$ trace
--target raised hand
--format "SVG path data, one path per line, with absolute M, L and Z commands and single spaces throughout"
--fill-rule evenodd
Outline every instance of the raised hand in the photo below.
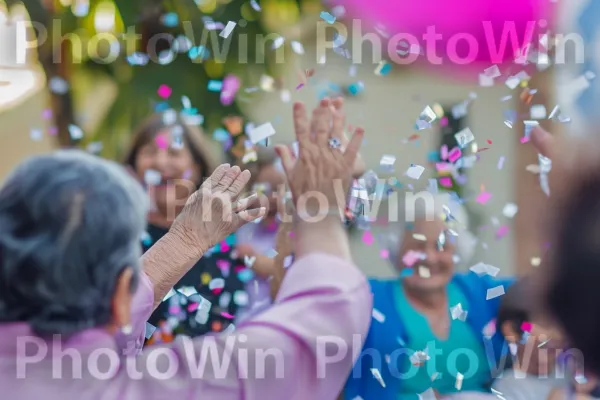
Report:
M 345 206 L 345 196 L 351 184 L 352 178 L 352 169 L 355 163 L 364 132 L 361 128 L 356 129 L 343 152 L 341 146 L 335 146 L 331 144 L 343 136 L 343 121 L 339 117 L 333 118 L 332 105 L 330 99 L 324 99 L 313 112 L 311 121 L 309 122 L 304 104 L 298 102 L 294 106 L 294 120 L 296 136 L 299 144 L 299 160 L 295 160 L 289 148 L 280 145 L 276 149 L 281 159 L 298 213 L 306 213 L 306 198 L 312 194 L 324 195 L 330 210 L 334 208 L 337 203 L 337 208 Z M 339 199 L 336 195 L 335 185 L 343 191 L 344 199 Z
M 189 247 L 196 250 L 200 255 L 248 222 L 264 216 L 266 209 L 259 206 L 258 196 L 250 196 L 238 201 L 238 197 L 250 179 L 250 172 L 246 170 L 242 172 L 238 166 L 230 167 L 228 163 L 219 166 L 197 191 L 190 196 L 181 212 L 175 220 L 170 231 L 174 233 Z
M 346 122 L 345 113 L 343 109 L 344 102 L 343 98 L 339 97 L 331 101 L 332 106 L 331 106 L 333 121 L 332 137 L 338 138 L 341 141 L 342 151 L 348 146 L 349 140 L 344 129 Z M 356 179 L 360 178 L 366 171 L 366 165 L 359 152 L 357 155 L 352 168 L 352 176 Z

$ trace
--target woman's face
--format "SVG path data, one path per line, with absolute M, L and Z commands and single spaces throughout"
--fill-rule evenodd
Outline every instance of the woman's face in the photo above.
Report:
M 181 208 L 200 180 L 203 172 L 199 166 L 195 164 L 191 153 L 185 144 L 181 145 L 173 145 L 172 136 L 169 131 L 165 130 L 156 135 L 154 140 L 144 145 L 139 150 L 135 162 L 135 170 L 140 179 L 148 184 L 150 193 L 159 209 L 165 211 L 169 208 L 175 210 Z M 155 175 L 160 177 L 160 182 L 156 181 L 151 183 L 146 181 L 147 175 Z
M 454 239 L 447 233 L 445 224 L 438 219 L 431 221 L 420 219 L 414 223 L 414 229 L 405 232 L 403 241 L 400 246 L 398 265 L 400 271 L 408 267 L 410 256 L 418 257 L 417 261 L 412 264 L 413 273 L 403 278 L 404 283 L 413 289 L 427 291 L 434 291 L 443 289 L 451 279 L 454 271 L 453 255 L 455 250 Z M 440 241 L 441 234 L 445 238 Z M 406 258 L 406 264 L 402 259 Z M 410 252 L 409 256 L 405 257 Z

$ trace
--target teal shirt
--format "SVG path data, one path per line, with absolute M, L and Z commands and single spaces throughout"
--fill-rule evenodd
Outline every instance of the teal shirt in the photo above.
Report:
M 410 357 L 415 351 L 424 351 L 428 349 L 429 360 L 423 362 L 423 366 L 413 366 L 409 358 L 404 357 L 405 362 L 398 367 L 404 381 L 397 400 L 417 400 L 420 393 L 426 392 L 429 388 L 433 388 L 443 395 L 457 392 L 457 377 L 460 373 L 463 377 L 461 391 L 487 391 L 490 373 L 485 351 L 477 335 L 467 323 L 458 319 L 454 320 L 450 317 L 451 324 L 448 338 L 444 340 L 439 339 L 432 331 L 426 318 L 413 308 L 406 297 L 402 285 L 398 283 L 395 287 L 394 294 L 395 306 L 406 328 L 409 340 L 406 344 L 407 353 Z M 468 312 L 469 306 L 467 299 L 455 284 L 448 284 L 448 297 L 450 308 L 460 303 L 463 310 Z

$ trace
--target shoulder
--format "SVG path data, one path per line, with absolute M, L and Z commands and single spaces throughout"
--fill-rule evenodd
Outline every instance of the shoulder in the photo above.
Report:
M 453 277 L 453 281 L 464 289 L 472 291 L 478 291 L 491 289 L 502 286 L 505 290 L 514 282 L 515 278 L 496 278 L 486 275 L 480 276 L 472 272 L 462 273 L 457 274 Z

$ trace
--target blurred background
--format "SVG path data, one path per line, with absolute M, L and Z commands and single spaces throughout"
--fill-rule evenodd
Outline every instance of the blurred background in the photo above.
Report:
M 543 196 L 536 173 L 538 156 L 524 140 L 524 120 L 536 120 L 556 132 L 569 127 L 569 118 L 576 120 L 578 133 L 587 131 L 582 122 L 591 113 L 596 91 L 592 74 L 585 75 L 584 84 L 574 87 L 573 82 L 595 67 L 591 54 L 586 65 L 537 68 L 530 76 L 521 76 L 513 86 L 504 79 L 471 81 L 412 65 L 405 66 L 372 58 L 368 41 L 363 42 L 363 59 L 357 63 L 348 57 L 354 46 L 350 39 L 327 50 L 323 59 L 317 55 L 317 37 L 321 24 L 332 16 L 344 24 L 344 9 L 315 0 L 169 0 L 52 0 L 16 2 L 0 2 L 0 183 L 18 162 L 30 155 L 73 146 L 116 160 L 122 160 L 135 126 L 151 112 L 175 109 L 200 128 L 211 141 L 214 154 L 223 160 L 240 159 L 252 150 L 243 134 L 254 127 L 270 122 L 276 132 L 265 145 L 292 143 L 291 102 L 304 101 L 310 108 L 323 96 L 344 96 L 350 125 L 364 127 L 367 133 L 362 152 L 369 167 L 381 177 L 397 177 L 399 187 L 423 189 L 435 178 L 440 189 L 458 193 L 468 211 L 470 228 L 476 237 L 472 258 L 461 262 L 463 270 L 481 261 L 496 266 L 507 276 L 537 266 L 547 246 L 536 239 L 537 220 L 530 218 Z M 361 227 L 352 231 L 352 246 L 357 263 L 368 275 L 391 276 L 393 271 L 375 239 L 386 228 L 374 220 L 369 231 Z M 585 21 L 599 20 L 600 10 L 587 1 L 577 0 L 558 13 L 560 30 L 584 32 L 584 39 L 593 42 L 596 34 Z M 462 153 L 472 155 L 472 165 L 461 165 L 453 175 L 436 168 L 443 144 L 450 150 L 457 146 L 455 134 L 469 128 L 476 140 Z M 412 163 L 426 168 L 418 181 L 404 175 Z M 325 36 L 339 44 L 343 38 L 332 23 Z M 155 54 L 143 52 L 158 33 L 167 38 L 155 43 Z M 419 116 L 429 108 L 435 117 L 433 122 L 423 123 Z M 132 46 L 126 45 L 133 26 L 138 37 Z M 395 156 L 393 167 L 382 164 L 382 156 Z M 531 110 L 534 104 L 546 107 L 543 116 Z M 561 119 L 549 114 L 559 104 Z M 232 32 L 226 33 L 229 21 L 236 23 Z M 259 34 L 268 39 L 262 44 Z

